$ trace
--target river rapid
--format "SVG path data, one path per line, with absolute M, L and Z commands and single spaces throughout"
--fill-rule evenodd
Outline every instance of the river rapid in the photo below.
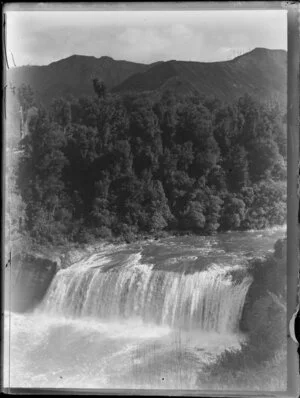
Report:
M 262 231 L 230 232 L 210 237 L 200 237 L 194 236 L 176 237 L 118 246 L 108 245 L 67 268 L 57 272 L 42 302 L 30 313 L 5 313 L 4 385 L 12 387 L 79 388 L 197 389 L 196 378 L 203 365 L 214 361 L 226 349 L 238 350 L 245 337 L 238 329 L 247 292 L 252 281 L 247 272 L 247 265 L 250 258 L 263 256 L 272 251 L 276 240 L 285 236 L 285 226 Z

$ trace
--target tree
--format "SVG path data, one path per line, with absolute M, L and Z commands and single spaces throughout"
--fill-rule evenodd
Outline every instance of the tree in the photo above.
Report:
M 249 177 L 248 155 L 244 147 L 237 144 L 232 147 L 229 150 L 226 157 L 223 159 L 222 166 L 226 172 L 227 180 L 227 184 L 230 190 L 234 192 L 240 191 L 242 187 L 249 185 Z
M 71 106 L 69 102 L 63 99 L 56 99 L 52 101 L 51 108 L 51 117 L 53 121 L 64 128 L 71 123 Z
M 213 234 L 220 230 L 258 228 L 285 222 L 285 199 L 286 159 L 284 153 L 284 135 L 280 124 L 281 118 L 276 109 L 260 105 L 247 95 L 230 106 L 213 99 L 197 95 L 167 95 L 163 93 L 138 93 L 105 95 L 105 87 L 98 79 L 94 79 L 95 96 L 54 100 L 48 112 L 42 109 L 32 113 L 28 126 L 31 134 L 23 140 L 24 156 L 19 172 L 19 187 L 26 209 L 27 227 L 36 238 L 41 235 L 43 239 L 78 239 L 86 242 L 94 236 L 106 238 L 116 235 L 130 241 L 143 232 L 156 234 L 165 229 L 191 230 L 196 233 Z M 31 95 L 29 91 L 24 91 L 23 100 L 29 107 Z
M 222 199 L 217 196 L 213 194 L 208 190 L 207 191 L 207 202 L 205 216 L 206 220 L 205 227 L 205 232 L 209 234 L 213 234 L 216 233 L 219 227 L 220 226 L 219 221 L 221 214 L 221 208 L 223 203 Z
M 18 99 L 20 106 L 21 106 L 25 116 L 25 121 L 26 119 L 27 111 L 32 107 L 36 105 L 35 102 L 35 96 L 33 91 L 30 85 L 22 84 L 20 88 L 18 90 Z
M 205 210 L 200 202 L 194 201 L 189 201 L 182 215 L 181 225 L 182 225 L 184 229 L 190 229 L 195 231 L 196 232 L 203 231 L 206 221 L 205 215 L 204 214 Z
M 98 78 L 92 78 L 93 86 L 95 92 L 99 99 L 100 98 L 104 98 L 106 95 L 106 87 L 103 81 L 98 79 Z
M 243 200 L 229 194 L 228 194 L 224 202 L 221 220 L 220 222 L 223 229 L 228 230 L 234 230 L 240 228 L 243 221 L 245 217 L 246 208 L 245 204 Z
M 68 162 L 63 152 L 66 141 L 62 130 L 55 125 L 50 124 L 47 114 L 44 110 L 40 110 L 37 116 L 31 120 L 30 127 L 31 134 L 24 139 L 24 156 L 19 166 L 18 177 L 18 186 L 24 200 L 27 204 L 26 211 L 28 223 L 28 227 L 34 236 L 42 235 L 47 239 L 55 240 L 53 239 L 65 230 L 66 223 L 58 223 L 62 217 L 69 220 L 68 209 L 69 203 L 64 190 L 64 183 L 62 179 L 62 173 L 64 168 Z
M 267 172 L 272 170 L 275 164 L 279 162 L 280 156 L 276 142 L 270 139 L 269 140 L 265 140 L 258 138 L 251 143 L 250 149 L 248 154 L 249 164 L 249 169 L 250 177 L 253 182 L 257 182 L 265 177 Z

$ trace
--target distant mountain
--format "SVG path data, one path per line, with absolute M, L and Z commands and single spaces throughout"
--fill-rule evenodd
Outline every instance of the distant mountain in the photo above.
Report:
M 30 84 L 32 88 L 36 93 L 38 98 L 47 106 L 54 97 L 65 97 L 68 95 L 80 96 L 78 95 L 91 95 L 94 93 L 92 81 L 92 77 L 97 77 L 103 80 L 109 89 L 119 84 L 132 75 L 147 70 L 151 65 L 142 64 L 124 61 L 118 61 L 106 56 L 99 58 L 88 56 L 73 55 L 72 56 L 50 64 L 46 66 L 26 66 L 10 69 L 9 68 L 6 79 L 18 88 L 22 83 Z
M 287 53 L 283 50 L 270 50 L 261 48 L 257 48 L 252 51 L 229 61 L 206 63 L 202 62 L 170 61 L 161 63 L 153 66 L 149 69 L 131 76 L 112 90 L 119 92 L 130 91 L 150 91 L 171 88 L 187 93 L 196 92 L 206 95 L 216 95 L 219 99 L 230 101 L 246 93 L 248 93 L 263 100 L 267 100 L 271 98 L 275 98 L 281 101 L 286 101 L 287 80 Z
M 278 99 L 281 103 L 286 103 L 287 81 L 287 53 L 283 50 L 272 50 L 261 48 L 257 48 L 230 61 L 216 62 L 191 62 L 174 60 L 163 62 L 158 62 L 148 65 L 125 61 L 119 61 L 108 57 L 94 58 L 96 57 L 74 55 L 70 57 L 50 64 L 46 66 L 27 66 L 10 69 L 7 74 L 8 82 L 18 87 L 23 83 L 30 84 L 40 100 L 47 106 L 54 97 L 65 97 L 70 94 L 76 96 L 93 94 L 92 78 L 97 77 L 103 80 L 108 88 L 114 92 L 140 91 L 160 91 L 171 90 L 181 94 L 198 93 L 205 95 L 214 95 L 222 100 L 231 101 L 246 93 L 254 96 L 262 100 Z

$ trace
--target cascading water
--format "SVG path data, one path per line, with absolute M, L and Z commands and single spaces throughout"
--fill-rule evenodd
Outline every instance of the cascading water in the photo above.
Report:
M 284 231 L 265 231 L 221 234 L 214 237 L 178 237 L 122 246 L 102 246 L 95 252 L 90 247 L 88 257 L 57 273 L 42 302 L 33 312 L 20 314 L 15 313 L 5 314 L 5 332 L 8 337 L 4 365 L 5 384 L 14 387 L 75 388 L 129 388 L 198 389 L 197 378 L 205 364 L 213 363 L 224 350 L 238 350 L 245 336 L 239 332 L 238 325 L 248 288 L 251 282 L 247 272 L 248 259 L 254 256 L 261 256 L 271 250 L 275 241 L 283 235 Z
M 94 256 L 88 260 L 69 268 L 58 272 L 40 309 L 45 312 L 76 318 L 89 317 L 114 320 L 122 319 L 139 318 L 146 323 L 153 323 L 186 329 L 199 329 L 203 331 L 228 332 L 236 331 L 243 307 L 247 291 L 251 282 L 250 278 L 245 275 L 241 281 L 235 283 L 230 273 L 231 268 L 221 266 L 213 264 L 207 269 L 188 273 L 184 270 L 177 272 L 162 270 L 141 262 L 142 257 L 141 253 L 129 254 L 121 265 L 117 265 L 107 268 L 111 258 L 104 256 L 100 257 Z

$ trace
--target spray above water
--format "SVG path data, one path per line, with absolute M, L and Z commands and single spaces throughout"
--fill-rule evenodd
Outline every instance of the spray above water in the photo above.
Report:
M 267 231 L 263 239 L 257 239 L 255 233 L 229 234 L 211 238 L 182 237 L 164 240 L 143 245 L 127 245 L 123 247 L 102 247 L 93 254 L 58 272 L 51 284 L 43 301 L 33 313 L 11 314 L 5 318 L 6 332 L 10 332 L 10 344 L 9 369 L 9 384 L 14 387 L 55 388 L 132 388 L 195 389 L 199 387 L 196 383 L 199 372 L 207 364 L 213 363 L 224 350 L 239 350 L 245 336 L 237 330 L 246 295 L 251 282 L 247 272 L 247 258 L 243 255 L 247 252 L 258 254 L 266 252 L 273 246 L 274 240 Z
M 251 283 L 251 278 L 245 274 L 241 281 L 235 282 L 232 277 L 229 266 L 221 266 L 212 264 L 209 268 L 191 273 L 170 271 L 155 269 L 152 264 L 143 264 L 141 253 L 127 254 L 127 259 L 120 264 L 109 267 L 104 267 L 111 260 L 106 256 L 90 258 L 87 264 L 83 263 L 58 272 L 39 310 L 56 315 L 74 318 L 84 318 L 89 317 L 95 319 L 115 321 L 127 319 L 139 319 L 146 323 L 190 330 L 212 331 L 224 333 L 237 331 L 247 291 Z

